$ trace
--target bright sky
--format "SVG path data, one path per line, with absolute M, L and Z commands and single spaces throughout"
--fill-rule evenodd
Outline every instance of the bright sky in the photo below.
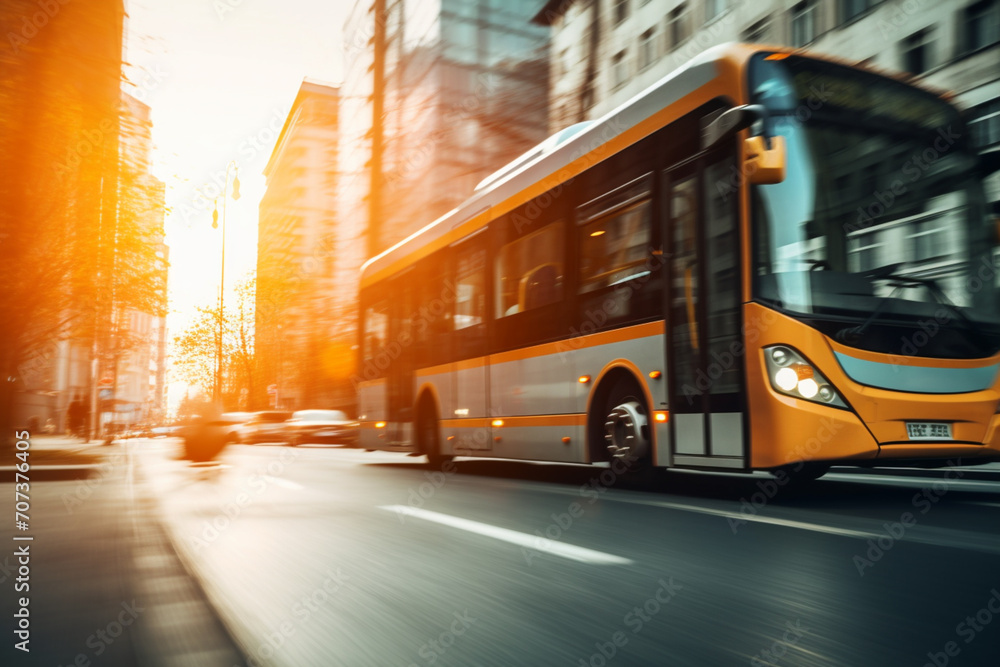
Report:
M 127 77 L 137 86 L 131 93 L 152 107 L 155 175 L 166 183 L 166 229 L 171 261 L 169 285 L 171 311 L 168 316 L 169 338 L 183 332 L 198 307 L 216 303 L 220 277 L 222 205 L 220 200 L 220 229 L 212 230 L 213 199 L 221 193 L 227 164 L 234 159 L 239 167 L 241 198 L 227 203 L 225 284 L 227 300 L 233 298 L 233 288 L 255 267 L 258 205 L 266 186 L 262 173 L 303 76 L 338 83 L 341 79 L 341 33 L 344 19 L 351 0 L 130 0 L 127 4 Z M 187 388 L 172 376 L 168 402 L 175 407 Z

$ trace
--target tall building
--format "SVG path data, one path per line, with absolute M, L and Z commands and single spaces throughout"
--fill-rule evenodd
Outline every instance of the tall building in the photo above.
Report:
M 0 28 L 5 36 L 0 45 L 0 243 L 0 379 L 0 425 L 7 434 L 16 427 L 62 423 L 70 401 L 94 397 L 91 360 L 103 346 L 110 312 L 106 282 L 114 267 L 106 240 L 118 207 L 119 117 L 124 9 L 122 0 L 97 0 L 85 3 L 57 3 L 44 7 L 30 0 L 9 0 L 0 9 Z
M 362 256 L 357 250 L 360 230 L 339 223 L 335 200 L 338 184 L 339 96 L 337 87 L 307 78 L 302 83 L 265 168 L 266 192 L 260 203 L 255 321 L 256 349 L 270 404 L 286 408 L 352 408 L 354 400 L 349 381 L 353 368 L 352 360 L 356 326 L 354 296 Z
M 123 94 L 121 114 L 119 220 L 120 228 L 135 236 L 140 253 L 134 254 L 134 263 L 153 264 L 139 269 L 145 280 L 152 279 L 156 284 L 152 308 L 122 307 L 115 314 L 117 349 L 113 359 L 114 405 L 117 421 L 131 424 L 160 420 L 163 416 L 163 398 L 165 391 L 165 343 L 165 318 L 167 307 L 166 289 L 168 266 L 167 247 L 164 242 L 165 189 L 163 183 L 151 174 L 152 124 L 149 106 L 127 94 Z
M 724 0 L 549 0 L 535 16 L 532 22 L 552 28 L 549 126 L 552 133 L 578 121 L 599 117 L 623 103 L 709 47 L 730 41 L 794 46 L 913 75 L 933 87 L 954 92 L 956 103 L 968 112 L 973 134 L 981 151 L 1000 151 L 1000 0 L 947 0 L 936 3 L 896 0 L 763 0 L 755 3 Z M 995 206 L 1000 202 L 1000 183 L 996 177 L 990 182 L 989 195 Z
M 368 233 L 365 254 L 370 255 L 394 244 L 470 197 L 479 181 L 546 137 L 547 30 L 528 21 L 539 5 L 536 0 L 359 0 L 353 7 L 344 25 L 345 79 L 342 89 L 342 179 L 339 202 L 345 224 Z M 376 184 L 377 220 L 371 221 L 372 183 Z M 373 123 L 374 108 L 381 105 L 380 123 Z M 373 181 L 372 168 L 379 171 Z

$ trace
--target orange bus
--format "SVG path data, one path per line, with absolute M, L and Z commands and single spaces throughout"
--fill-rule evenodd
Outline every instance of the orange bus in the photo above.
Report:
M 360 447 L 425 454 L 434 462 L 458 455 L 646 467 L 788 471 L 808 480 L 824 473 L 831 464 L 865 466 L 970 464 L 1000 459 L 1000 314 L 996 263 L 997 221 L 991 219 L 981 182 L 988 167 L 970 146 L 969 133 L 948 97 L 867 68 L 785 49 L 732 44 L 710 49 L 603 118 L 567 128 L 483 181 L 464 204 L 366 263 L 361 271 L 359 399 Z

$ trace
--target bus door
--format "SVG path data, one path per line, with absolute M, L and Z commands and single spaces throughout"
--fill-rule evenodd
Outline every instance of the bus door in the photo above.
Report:
M 391 360 L 388 373 L 387 407 L 390 445 L 401 445 L 410 441 L 410 424 L 413 419 L 415 372 L 414 318 L 418 311 L 417 298 L 418 281 L 414 279 L 415 270 L 411 268 L 400 275 L 389 284 L 390 326 L 385 352 Z
M 747 465 L 746 424 L 744 388 L 744 350 L 741 332 L 740 252 L 738 216 L 739 183 L 736 175 L 734 146 L 730 144 L 668 170 L 665 175 L 666 209 L 664 239 L 669 239 L 672 264 L 670 286 L 668 290 L 667 344 L 671 441 L 670 464 L 677 467 L 745 469 Z

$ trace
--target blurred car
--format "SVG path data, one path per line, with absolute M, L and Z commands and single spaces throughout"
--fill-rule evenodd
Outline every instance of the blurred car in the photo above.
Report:
M 288 411 L 262 411 L 253 414 L 252 418 L 239 428 L 239 441 L 246 444 L 268 443 L 269 442 L 282 443 L 289 442 L 285 429 L 285 423 L 293 414 Z
M 166 425 L 162 425 L 151 428 L 151 437 L 157 438 L 160 437 L 169 437 L 181 435 L 182 425 L 180 424 L 170 424 Z
M 296 411 L 284 425 L 287 443 L 294 446 L 302 444 L 322 443 L 355 446 L 358 439 L 359 422 L 349 419 L 345 412 L 338 410 L 325 410 L 312 409 Z
M 239 443 L 243 441 L 243 430 L 245 425 L 254 419 L 255 413 L 249 412 L 229 412 L 221 414 L 221 419 L 228 425 L 227 438 L 229 443 Z

